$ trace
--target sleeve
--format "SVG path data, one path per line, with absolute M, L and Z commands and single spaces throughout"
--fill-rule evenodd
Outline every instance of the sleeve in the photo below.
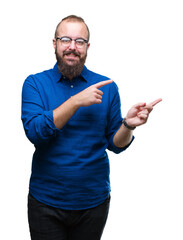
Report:
M 52 110 L 46 111 L 45 110 L 43 102 L 41 98 L 40 92 L 38 90 L 34 80 L 32 76 L 29 76 L 25 81 L 23 85 L 22 92 L 22 110 L 21 117 L 26 135 L 31 142 L 35 145 L 39 145 L 43 143 L 47 142 L 56 135 L 56 128 L 53 122 L 53 112 Z
M 134 135 L 130 143 L 126 146 L 122 148 L 119 148 L 114 145 L 113 138 L 116 133 L 119 129 L 122 123 L 123 117 L 122 119 L 121 108 L 121 102 L 119 93 L 117 85 L 114 82 L 113 85 L 111 84 L 112 86 L 109 93 L 109 101 L 108 120 L 106 131 L 106 137 L 108 141 L 108 150 L 112 151 L 117 154 L 118 154 L 125 150 L 130 146 L 134 139 Z

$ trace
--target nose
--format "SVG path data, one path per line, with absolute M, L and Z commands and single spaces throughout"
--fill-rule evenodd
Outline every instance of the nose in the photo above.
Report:
M 70 44 L 69 49 L 74 50 L 76 49 L 76 44 L 74 40 L 72 40 Z

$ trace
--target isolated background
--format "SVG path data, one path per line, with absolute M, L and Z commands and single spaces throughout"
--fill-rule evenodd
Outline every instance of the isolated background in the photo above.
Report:
M 1 222 L 0 239 L 7 240 L 13 239 L 24 240 L 30 240 L 27 219 L 27 197 L 32 155 L 34 148 L 25 137 L 20 118 L 21 110 L 21 90 L 23 82 L 28 75 L 52 68 L 55 63 L 55 58 L 52 41 L 56 25 L 65 16 L 75 14 L 83 17 L 90 28 L 91 34 L 91 43 L 86 64 L 89 69 L 112 78 L 118 84 L 121 97 L 122 111 L 124 116 L 132 105 L 139 102 L 150 102 L 160 97 L 164 100 L 155 107 L 147 124 L 136 129 L 134 133 L 136 138 L 131 147 L 125 152 L 119 155 L 110 153 L 112 197 L 110 213 L 102 240 L 118 239 L 123 240 L 175 240 L 183 240 L 183 185 L 182 122 L 183 118 L 182 109 L 183 51 L 183 8 L 181 0 L 138 0 L 88 1 L 76 0 L 62 1 L 55 0 L 51 1 L 37 0 L 28 1 L 23 0 L 0 2 L 0 55 L 1 65 L 0 76 L 1 80 L 0 95 L 1 116 L 0 121 L 1 134 L 0 179 L 0 218 Z

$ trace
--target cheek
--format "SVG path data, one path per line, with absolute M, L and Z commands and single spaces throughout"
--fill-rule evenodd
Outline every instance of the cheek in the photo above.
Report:
M 55 50 L 55 54 L 56 52 L 59 56 L 63 56 L 63 53 L 65 49 L 64 49 L 60 46 L 56 46 Z
M 87 55 L 87 50 L 85 49 L 81 51 L 80 50 L 80 55 L 83 57 Z

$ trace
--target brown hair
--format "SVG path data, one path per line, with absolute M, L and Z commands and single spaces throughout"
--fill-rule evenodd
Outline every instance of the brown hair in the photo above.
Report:
M 87 38 L 88 42 L 90 37 L 90 32 L 88 27 L 83 18 L 80 17 L 75 15 L 70 15 L 66 17 L 61 20 L 57 26 L 55 32 L 55 39 L 57 37 L 57 33 L 59 25 L 64 21 L 79 22 L 80 22 L 84 23 L 87 29 L 88 33 L 88 40 Z

